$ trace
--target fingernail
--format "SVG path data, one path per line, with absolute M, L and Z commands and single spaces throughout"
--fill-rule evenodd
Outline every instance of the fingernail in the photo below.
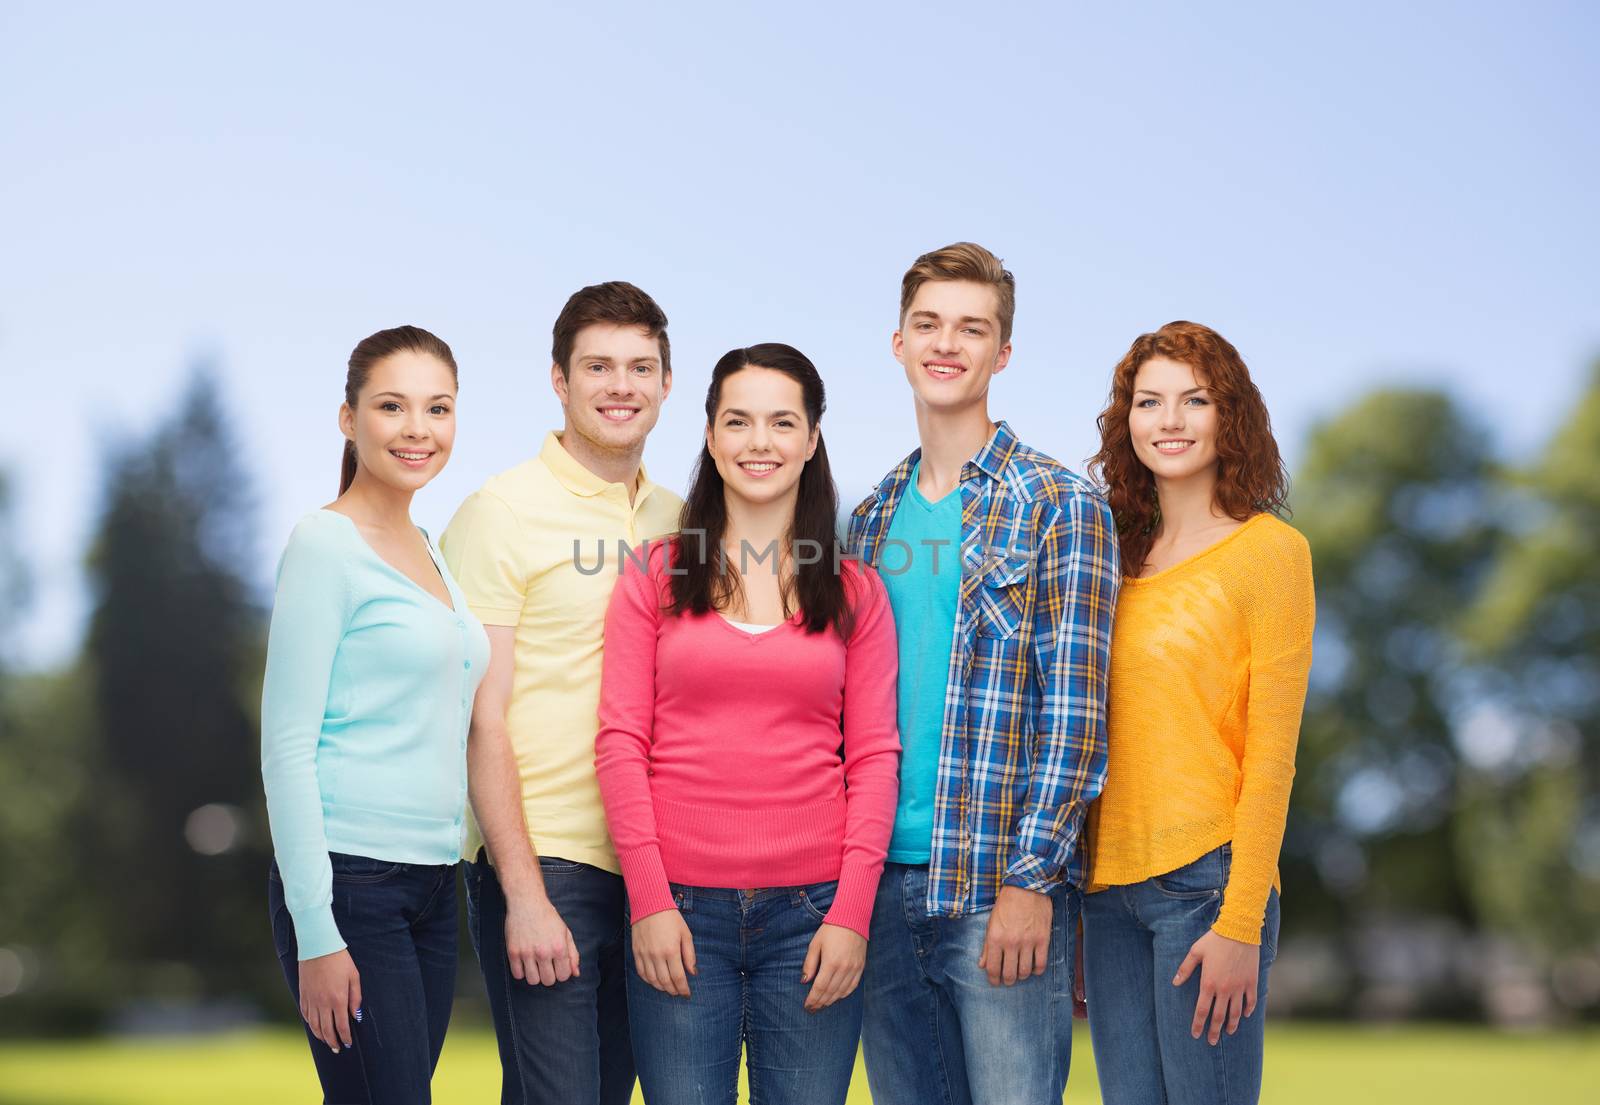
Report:
M 339 1054 L 340 1050 L 337 1046 L 331 1046 L 331 1050 L 333 1054 Z

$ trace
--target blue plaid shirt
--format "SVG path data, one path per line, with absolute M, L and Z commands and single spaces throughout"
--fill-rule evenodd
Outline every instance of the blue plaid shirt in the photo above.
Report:
M 1087 806 L 1101 792 L 1106 764 L 1106 705 L 1111 628 L 1121 574 L 1115 525 L 1108 505 L 1091 484 L 1051 458 L 1022 445 L 1003 421 L 981 451 L 963 467 L 960 477 L 962 516 L 961 580 L 954 641 L 947 682 L 936 788 L 927 913 L 952 917 L 991 909 L 1002 884 L 1048 892 L 1062 880 L 1081 886 L 1086 869 L 1079 843 Z M 891 520 L 920 456 L 920 449 L 898 465 L 853 513 L 849 531 L 850 550 L 879 569 Z M 904 563 L 904 551 L 890 565 Z

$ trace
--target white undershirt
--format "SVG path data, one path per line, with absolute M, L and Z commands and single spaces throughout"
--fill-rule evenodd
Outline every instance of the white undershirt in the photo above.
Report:
M 761 634 L 777 628 L 783 623 L 776 625 L 760 625 L 736 621 L 723 615 L 719 615 L 732 626 L 745 632 L 753 634 Z

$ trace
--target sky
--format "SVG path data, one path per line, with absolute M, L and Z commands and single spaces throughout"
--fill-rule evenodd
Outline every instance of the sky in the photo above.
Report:
M 333 497 L 340 443 L 334 423 L 350 347 L 377 328 L 414 322 L 447 339 L 461 367 L 458 440 L 449 468 L 416 498 L 414 518 L 435 533 L 484 478 L 531 455 L 561 414 L 549 385 L 549 325 L 572 290 L 603 279 L 631 279 L 670 314 L 676 386 L 645 456 L 653 478 L 681 489 L 696 453 L 709 368 L 726 349 L 776 339 L 805 350 L 830 386 L 824 430 L 844 499 L 855 500 L 916 443 L 907 387 L 889 348 L 902 272 L 919 253 L 964 238 L 987 244 L 1018 278 L 1014 355 L 990 404 L 1027 441 L 1082 469 L 1113 366 L 1136 335 L 1179 317 L 1214 325 L 1241 350 L 1265 396 L 1292 468 L 1314 426 L 1376 386 L 1445 386 L 1508 457 L 1527 456 L 1574 403 L 1599 352 L 1600 130 L 1600 10 L 1586 3 L 1046 4 L 328 5 L 43 4 L 0 4 L 0 383 L 17 398 L 4 462 L 35 597 L 15 652 L 36 667 L 72 656 L 89 610 L 83 564 L 109 455 L 167 418 L 199 363 L 218 373 L 258 508 L 259 555 L 240 569 L 268 595 L 273 566 L 294 520 Z

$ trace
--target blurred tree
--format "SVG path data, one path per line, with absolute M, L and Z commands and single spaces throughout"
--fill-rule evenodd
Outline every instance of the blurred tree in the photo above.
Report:
M 1316 652 L 1284 858 L 1285 878 L 1297 888 L 1284 902 L 1288 923 L 1305 930 L 1323 929 L 1349 942 L 1362 924 L 1380 919 L 1442 915 L 1470 924 L 1475 905 L 1456 860 L 1453 821 L 1458 783 L 1458 759 L 1452 724 L 1458 653 L 1453 627 L 1476 593 L 1497 545 L 1493 471 L 1485 433 L 1467 421 L 1449 398 L 1437 392 L 1392 390 L 1370 394 L 1315 431 L 1294 486 L 1295 522 L 1312 544 L 1318 601 Z
M 138 965 L 140 992 L 175 997 L 238 992 L 260 984 L 273 963 L 262 899 L 267 840 L 259 816 L 256 725 L 262 621 L 243 577 L 252 564 L 250 496 L 239 447 L 231 437 L 212 376 L 197 371 L 175 417 L 148 440 L 127 445 L 107 458 L 105 507 L 90 559 L 94 607 L 86 645 L 99 721 L 92 755 L 94 810 L 81 870 L 95 872 L 90 888 L 113 923 L 107 933 L 114 962 Z
M 1471 824 L 1458 842 L 1463 857 L 1471 857 L 1473 897 L 1489 927 L 1546 951 L 1551 959 L 1578 952 L 1600 957 L 1600 657 L 1600 369 L 1598 364 L 1588 388 L 1536 462 L 1512 478 L 1519 500 L 1517 541 L 1508 543 L 1464 629 L 1475 658 L 1495 672 L 1463 733 L 1471 762 Z M 1574 1005 L 1600 1005 L 1600 984 L 1576 991 Z

